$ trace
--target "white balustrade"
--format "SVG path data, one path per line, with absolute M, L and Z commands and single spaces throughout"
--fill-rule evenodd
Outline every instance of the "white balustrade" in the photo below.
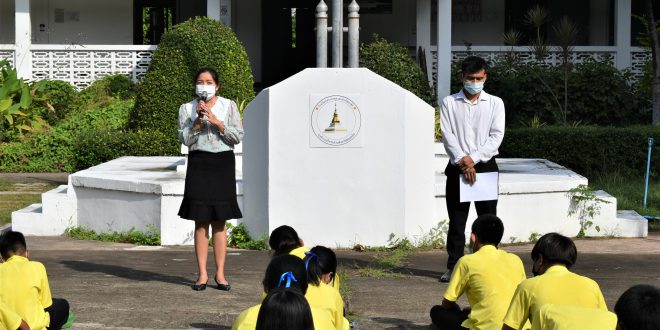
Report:
M 69 82 L 78 89 L 82 89 L 88 86 L 93 82 L 105 76 L 115 74 L 124 74 L 136 82 L 145 76 L 154 52 L 158 46 L 151 45 L 32 45 L 30 49 L 32 54 L 32 80 L 61 80 Z
M 7 60 L 10 64 L 10 65 L 14 66 L 15 49 L 15 45 L 0 45 L 0 60 Z

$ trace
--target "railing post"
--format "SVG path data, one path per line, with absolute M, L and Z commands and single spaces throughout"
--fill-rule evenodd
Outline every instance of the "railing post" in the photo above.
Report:
M 327 13 L 328 9 L 327 5 L 325 4 L 324 0 L 320 0 L 320 1 L 316 7 L 316 39 L 317 43 L 316 48 L 316 66 L 320 68 L 327 68 L 327 45 L 328 23 L 327 21 L 328 17 Z
M 355 68 L 359 67 L 359 10 L 359 6 L 355 0 L 353 0 L 348 8 L 348 67 Z
M 343 47 L 343 6 L 343 0 L 333 0 L 332 9 L 332 67 L 337 68 L 341 68 L 343 65 L 343 57 L 342 53 Z

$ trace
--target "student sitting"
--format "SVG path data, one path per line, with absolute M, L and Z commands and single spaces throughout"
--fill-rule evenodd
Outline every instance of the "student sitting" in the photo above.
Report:
M 20 316 L 2 304 L 0 302 L 0 330 L 30 330 L 30 328 L 26 322 L 22 320 Z
M 502 221 L 496 216 L 488 214 L 480 216 L 473 222 L 470 242 L 473 247 L 474 253 L 461 257 L 454 268 L 441 305 L 436 305 L 431 309 L 430 314 L 433 324 L 442 329 L 501 329 L 503 319 L 512 296 L 518 284 L 526 278 L 523 264 L 518 256 L 498 249 L 504 230 Z M 471 309 L 461 310 L 456 301 L 465 292 Z
M 4 261 L 0 266 L 0 302 L 12 310 L 28 323 L 31 329 L 60 329 L 67 321 L 69 317 L 69 303 L 63 299 L 52 299 L 50 290 L 46 270 L 42 263 L 28 260 L 29 254 L 24 236 L 20 232 L 8 231 L 0 239 L 0 253 Z
M 291 226 L 283 225 L 272 231 L 269 240 L 269 245 L 273 252 L 273 256 L 278 256 L 288 254 L 295 255 L 301 259 L 305 259 L 305 252 L 309 251 L 309 248 L 305 247 L 302 239 L 300 239 L 296 231 Z
M 337 330 L 345 329 L 349 329 L 349 323 L 344 317 L 344 305 L 342 297 L 337 290 L 330 286 L 335 277 L 337 265 L 337 259 L 335 254 L 331 249 L 321 246 L 317 246 L 306 252 L 305 263 L 307 271 L 309 287 L 305 296 L 312 307 L 327 311 Z
M 298 330 L 314 330 L 313 320 L 310 307 L 304 295 L 296 288 L 283 288 L 275 288 L 268 293 L 259 310 L 256 325 L 256 330 L 277 330 L 281 329 Z
M 586 330 L 615 330 L 617 323 L 617 316 L 613 313 L 602 309 L 590 308 L 568 305 L 547 304 L 540 307 L 540 314 L 539 325 L 542 330 L 571 330 L 575 329 Z
M 272 290 L 279 287 L 290 288 L 296 288 L 304 295 L 307 291 L 308 287 L 307 276 L 304 262 L 298 257 L 291 255 L 283 255 L 272 258 L 267 268 L 263 282 L 264 290 L 267 294 Z M 251 330 L 255 329 L 261 303 L 243 311 L 235 320 L 232 329 L 247 330 Z M 315 330 L 335 330 L 332 320 L 326 312 L 311 307 L 312 316 Z
M 522 282 L 517 288 L 505 317 L 503 329 L 522 329 L 527 320 L 532 321 L 532 329 L 542 329 L 541 318 L 541 308 L 545 305 L 549 304 L 568 305 L 580 307 L 607 310 L 605 300 L 597 283 L 589 278 L 578 275 L 568 270 L 576 263 L 577 255 L 577 250 L 573 241 L 569 238 L 556 233 L 550 233 L 541 237 L 534 247 L 531 254 L 533 261 L 532 273 L 536 276 Z
M 614 310 L 618 318 L 618 329 L 623 330 L 656 330 L 660 329 L 660 289 L 650 285 L 635 285 L 624 292 L 615 304 Z

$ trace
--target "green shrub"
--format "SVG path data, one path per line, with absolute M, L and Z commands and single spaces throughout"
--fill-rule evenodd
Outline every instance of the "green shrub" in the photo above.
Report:
M 42 118 L 37 115 L 32 114 L 28 111 L 33 102 L 32 92 L 29 85 L 22 78 L 18 78 L 16 70 L 5 60 L 0 60 L 0 142 L 14 140 L 23 135 L 23 133 L 33 131 L 41 131 L 49 126 Z
M 375 34 L 371 44 L 362 44 L 360 47 L 360 67 L 365 67 L 406 89 L 413 93 L 433 107 L 436 103 L 435 96 L 422 70 L 409 54 L 407 49 L 399 44 L 389 42 Z
M 227 239 L 227 245 L 230 247 L 252 250 L 269 250 L 268 240 L 268 236 L 265 232 L 258 240 L 253 240 L 248 231 L 242 223 L 236 226 L 233 226 L 229 223 L 226 224 L 229 233 Z
M 80 226 L 67 228 L 64 235 L 79 240 L 94 240 L 108 242 L 123 243 L 127 243 L 139 245 L 155 246 L 160 245 L 160 234 L 156 228 L 151 225 L 147 225 L 149 232 L 142 232 L 138 231 L 133 228 L 125 232 L 97 233 L 94 231 Z
M 43 80 L 35 84 L 36 89 L 34 97 L 34 102 L 28 111 L 44 119 L 52 126 L 64 118 L 70 112 L 80 106 L 78 94 L 74 87 L 67 82 L 56 80 Z
M 643 176 L 646 170 L 647 148 L 647 139 L 649 135 L 660 137 L 660 127 L 654 126 L 636 126 L 623 128 L 586 126 L 577 127 L 557 126 L 547 126 L 539 128 L 526 128 L 508 129 L 505 133 L 504 140 L 500 149 L 500 157 L 517 158 L 543 158 L 567 167 L 588 178 L 598 177 L 605 174 L 618 173 L 622 175 Z M 652 175 L 660 174 L 660 150 L 656 147 L 653 151 L 652 166 Z
M 103 78 L 108 81 L 108 93 L 110 96 L 122 99 L 127 99 L 131 98 L 135 96 L 135 85 L 129 77 L 125 75 L 121 74 L 117 74 L 113 75 L 107 76 Z
M 177 25 L 165 33 L 154 55 L 145 78 L 138 88 L 136 105 L 130 119 L 130 129 L 137 130 L 157 131 L 166 133 L 160 143 L 169 146 L 165 149 L 178 152 L 177 125 L 178 110 L 180 105 L 189 101 L 194 97 L 194 74 L 201 67 L 206 66 L 214 68 L 220 73 L 222 86 L 220 93 L 223 97 L 235 100 L 251 100 L 254 96 L 252 71 L 244 48 L 231 29 L 214 20 L 205 17 L 192 19 Z

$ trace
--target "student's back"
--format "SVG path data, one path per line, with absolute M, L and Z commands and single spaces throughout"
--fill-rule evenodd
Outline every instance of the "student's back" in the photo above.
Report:
M 4 262 L 0 264 L 0 301 L 11 310 L 12 310 L 27 322 L 31 329 L 44 329 L 50 322 L 49 314 L 43 309 L 53 304 L 45 267 L 40 262 L 30 261 L 25 257 L 14 255 Z
M 333 328 L 340 330 L 344 327 L 343 309 L 344 305 L 343 301 L 338 291 L 332 287 L 322 282 L 318 285 L 309 285 L 305 297 L 312 308 L 326 315 L 326 317 L 333 321 Z
M 540 309 L 540 316 L 536 325 L 537 329 L 548 330 L 571 330 L 575 329 L 586 330 L 615 330 L 617 323 L 617 315 L 604 309 L 588 308 L 569 305 L 545 304 Z

